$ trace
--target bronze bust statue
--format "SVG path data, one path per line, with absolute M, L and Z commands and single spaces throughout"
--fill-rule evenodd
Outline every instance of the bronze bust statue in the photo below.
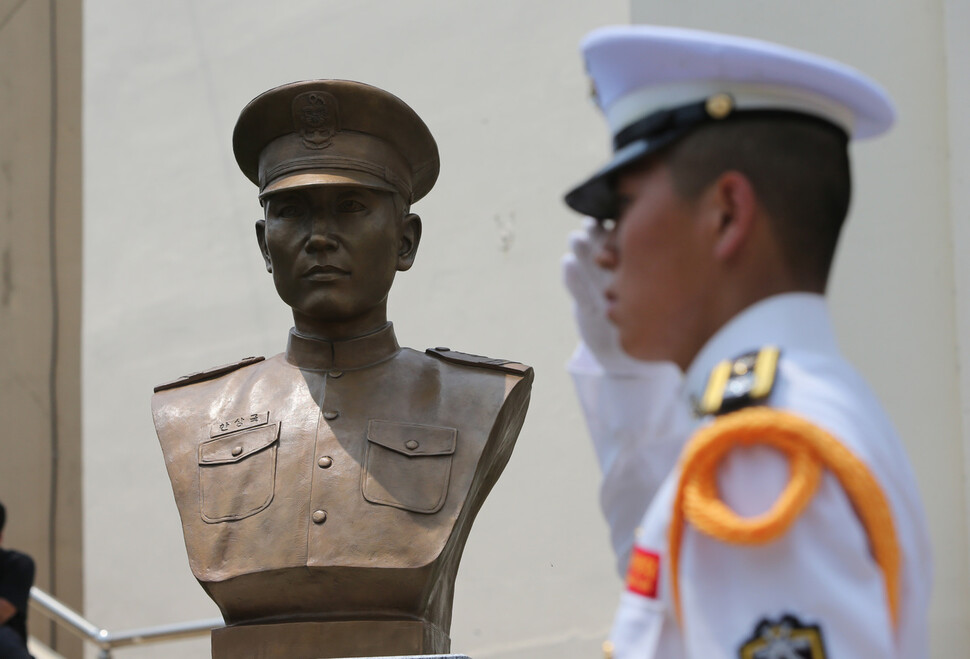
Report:
M 435 348 L 422 352 L 400 347 L 386 315 L 387 296 L 396 273 L 411 268 L 421 238 L 421 220 L 409 207 L 431 190 L 439 170 L 438 150 L 430 131 L 409 106 L 388 92 L 355 81 L 320 80 L 286 84 L 256 97 L 241 113 L 232 138 L 236 160 L 247 177 L 257 185 L 265 216 L 255 225 L 259 247 L 280 296 L 292 309 L 294 324 L 284 353 L 267 359 L 257 357 L 196 373 L 156 387 L 151 407 L 181 518 L 192 573 L 222 610 L 227 627 L 212 634 L 213 657 L 340 657 L 448 652 L 454 581 L 463 547 L 475 515 L 508 460 L 528 407 L 533 373 L 524 365 Z

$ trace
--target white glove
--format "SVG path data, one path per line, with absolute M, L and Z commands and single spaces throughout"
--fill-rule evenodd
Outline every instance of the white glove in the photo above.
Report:
M 604 293 L 611 277 L 610 272 L 596 264 L 595 260 L 606 239 L 606 231 L 594 219 L 588 218 L 584 221 L 582 229 L 569 233 L 569 251 L 562 257 L 562 272 L 565 285 L 573 297 L 573 311 L 580 336 L 588 352 L 605 372 L 616 375 L 633 375 L 642 373 L 648 367 L 646 363 L 627 356 L 620 347 L 617 330 L 606 317 L 606 302 Z M 583 352 L 582 345 L 578 352 Z
M 573 310 L 582 341 L 568 365 L 604 477 L 600 495 L 602 509 L 609 525 L 619 573 L 624 574 L 634 542 L 634 531 L 659 487 L 672 468 L 693 424 L 688 408 L 679 397 L 683 374 L 671 363 L 639 361 L 628 356 L 620 348 L 617 329 L 607 320 L 604 292 L 612 275 L 594 262 L 606 239 L 606 232 L 594 220 L 587 220 L 580 231 L 572 232 L 569 241 L 570 250 L 562 259 L 563 279 L 574 300 Z

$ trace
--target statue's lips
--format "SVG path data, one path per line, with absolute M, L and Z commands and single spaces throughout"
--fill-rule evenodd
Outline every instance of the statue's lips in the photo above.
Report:
M 320 282 L 325 282 L 334 281 L 349 276 L 349 272 L 337 266 L 331 265 L 315 265 L 306 270 L 302 276 L 303 279 Z

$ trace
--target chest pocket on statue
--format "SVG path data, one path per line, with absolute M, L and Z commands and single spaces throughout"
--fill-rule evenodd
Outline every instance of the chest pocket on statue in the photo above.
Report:
M 373 503 L 395 507 L 414 512 L 430 514 L 441 510 L 446 498 L 458 431 L 454 428 L 374 420 L 368 423 L 365 467 L 362 474 L 362 493 L 365 499 Z
M 201 507 L 201 515 L 204 521 L 212 523 L 243 519 L 264 510 L 271 502 L 274 495 L 279 427 L 277 423 L 234 433 L 204 442 L 199 449 L 199 468 Z

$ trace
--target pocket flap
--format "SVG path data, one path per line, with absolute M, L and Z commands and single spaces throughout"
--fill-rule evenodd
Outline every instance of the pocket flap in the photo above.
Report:
M 376 420 L 369 420 L 367 438 L 371 442 L 407 456 L 424 456 L 449 455 L 455 452 L 457 430 L 453 428 Z
M 265 426 L 219 438 L 210 440 L 200 445 L 199 450 L 199 465 L 233 463 L 262 450 L 272 445 L 278 439 L 280 423 Z

